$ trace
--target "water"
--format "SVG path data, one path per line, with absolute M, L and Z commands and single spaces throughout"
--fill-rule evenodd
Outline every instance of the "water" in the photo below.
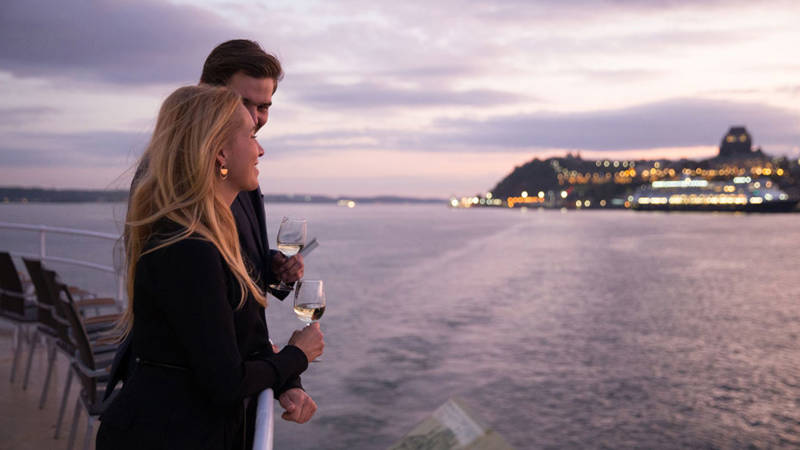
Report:
M 620 211 L 588 211 L 576 212 L 500 210 L 453 211 L 439 206 L 358 206 L 353 209 L 317 205 L 279 204 L 269 206 L 269 229 L 272 242 L 281 214 L 308 218 L 309 237 L 316 236 L 322 245 L 307 258 L 306 277 L 325 279 L 328 307 L 321 322 L 327 343 L 323 362 L 313 365 L 303 377 L 306 388 L 320 406 L 315 418 L 305 426 L 276 421 L 276 445 L 282 448 L 385 448 L 398 440 L 451 396 L 460 396 L 516 448 L 768 448 L 800 446 L 800 285 L 797 274 L 800 245 L 800 215 L 663 214 Z M 0 220 L 70 226 L 114 232 L 121 205 L 0 205 Z M 268 311 L 271 332 L 281 344 L 300 323 L 288 303 L 272 299 Z M 48 244 L 48 248 L 110 256 L 86 244 Z M 23 238 L 2 231 L 0 249 L 22 245 Z

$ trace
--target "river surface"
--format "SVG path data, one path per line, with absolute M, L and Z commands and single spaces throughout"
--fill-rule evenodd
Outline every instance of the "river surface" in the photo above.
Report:
M 442 206 L 361 206 L 351 209 L 325 205 L 277 204 L 268 206 L 268 223 L 272 244 L 282 214 L 309 219 L 309 236 L 316 236 L 322 245 L 306 259 L 306 278 L 322 278 L 326 283 L 328 305 L 321 322 L 327 344 L 322 363 L 313 364 L 303 377 L 305 387 L 320 406 L 315 418 L 305 426 L 276 421 L 276 448 L 380 449 L 390 446 L 452 396 L 460 397 L 515 448 L 799 448 L 800 442 L 800 214 L 773 215 L 646 213 L 623 211 L 450 210 Z M 0 206 L 0 221 L 44 224 L 118 233 L 124 204 L 13 204 Z M 47 253 L 112 263 L 111 243 L 48 236 Z M 267 317 L 276 343 L 285 343 L 292 329 L 300 326 L 289 305 L 272 298 Z M 53 265 L 68 281 L 109 293 L 116 292 L 111 275 Z M 38 237 L 32 233 L 0 231 L 0 248 L 38 253 Z

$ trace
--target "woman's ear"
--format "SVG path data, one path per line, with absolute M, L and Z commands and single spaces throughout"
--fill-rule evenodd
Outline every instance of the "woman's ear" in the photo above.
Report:
M 218 167 L 222 167 L 225 166 L 226 159 L 225 155 L 225 151 L 226 150 L 223 149 L 219 150 L 216 156 L 216 160 L 217 164 Z

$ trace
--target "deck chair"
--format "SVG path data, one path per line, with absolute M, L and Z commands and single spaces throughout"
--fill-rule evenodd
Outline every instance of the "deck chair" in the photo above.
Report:
M 23 390 L 27 390 L 33 358 L 39 338 L 43 336 L 48 357 L 48 371 L 45 380 L 45 390 L 40 398 L 40 402 L 39 409 L 43 408 L 46 392 L 46 388 L 49 383 L 51 371 L 51 366 L 54 359 L 55 346 L 55 342 L 57 338 L 57 327 L 60 325 L 55 321 L 53 302 L 52 298 L 42 280 L 43 272 L 40 264 L 36 261 L 23 258 L 23 262 L 28 270 L 30 278 L 34 288 L 37 310 L 37 324 L 31 340 L 24 378 L 23 379 Z M 31 267 L 35 262 L 38 267 L 38 270 Z
M 26 267 L 35 290 L 38 309 L 38 323 L 31 342 L 23 385 L 23 389 L 27 389 L 34 353 L 40 336 L 44 337 L 45 347 L 47 354 L 47 368 L 39 404 L 39 409 L 43 408 L 45 404 L 57 353 L 59 349 L 70 358 L 74 355 L 74 348 L 67 341 L 69 325 L 64 312 L 57 306 L 60 301 L 58 292 L 55 288 L 55 273 L 44 268 L 39 260 L 22 258 Z M 112 328 L 117 316 L 103 316 L 103 322 L 93 318 L 98 324 L 87 328 L 94 343 L 99 333 Z
M 54 301 L 53 308 L 54 316 L 58 326 L 56 330 L 58 335 L 56 342 L 55 349 L 65 355 L 72 364 L 77 350 L 74 337 L 73 323 L 70 319 L 72 311 L 78 308 L 65 286 L 59 282 L 55 272 L 45 269 L 42 272 L 42 279 L 46 290 Z M 97 360 L 99 360 L 104 364 L 108 364 L 112 361 L 117 348 L 117 344 L 107 342 L 108 332 L 113 330 L 118 316 L 114 315 L 82 318 L 78 312 L 77 317 L 78 322 L 88 335 L 92 352 Z M 57 440 L 60 433 L 64 415 L 70 392 L 73 375 L 73 369 L 68 370 L 61 401 L 54 436 Z M 48 365 L 48 374 L 52 369 L 52 359 Z M 52 352 L 49 356 L 54 360 L 56 355 Z M 65 290 L 68 294 L 62 294 Z M 49 387 L 45 385 L 45 390 Z
M 22 353 L 23 342 L 30 341 L 30 329 L 38 320 L 37 306 L 31 297 L 26 295 L 23 285 L 10 254 L 6 252 L 0 252 L 0 317 L 12 322 L 15 326 L 13 350 L 14 354 L 11 371 L 10 382 L 14 382 L 17 366 Z
M 66 285 L 56 282 L 55 277 L 51 277 L 62 299 L 62 306 L 70 326 L 70 338 L 75 350 L 70 372 L 77 378 L 81 386 L 81 390 L 75 405 L 72 425 L 68 440 L 68 450 L 73 449 L 81 407 L 87 411 L 87 427 L 84 440 L 84 449 L 88 450 L 93 436 L 94 425 L 107 404 L 114 399 L 114 394 L 104 403 L 103 398 L 104 385 L 109 376 L 108 370 L 113 360 L 113 355 L 117 347 L 113 337 L 106 338 L 102 354 L 109 356 L 100 360 L 97 344 L 93 344 L 84 322 L 95 323 L 90 319 L 82 319 L 79 309 Z

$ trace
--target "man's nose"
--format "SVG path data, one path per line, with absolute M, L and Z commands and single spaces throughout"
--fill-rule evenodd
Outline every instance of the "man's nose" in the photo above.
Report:
M 263 148 L 260 143 L 257 142 L 259 141 L 256 141 L 258 146 L 259 151 L 258 155 L 259 157 L 263 156 L 265 152 Z

